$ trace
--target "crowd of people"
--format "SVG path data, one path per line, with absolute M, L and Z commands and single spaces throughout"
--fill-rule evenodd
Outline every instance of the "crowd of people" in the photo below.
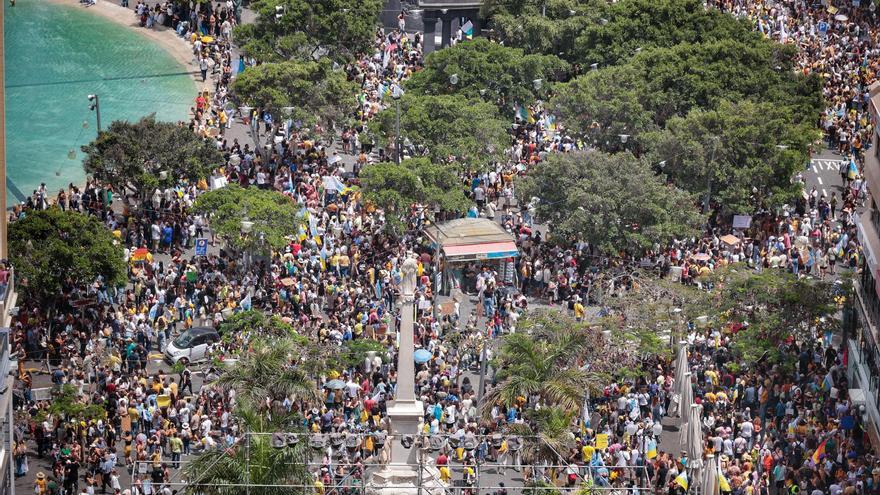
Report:
M 265 112 L 236 116 L 252 125 L 265 124 L 270 142 L 252 145 L 223 137 L 235 117 L 227 87 L 236 70 L 230 37 L 235 18 L 231 5 L 205 5 L 200 14 L 182 20 L 169 6 L 139 4 L 144 27 L 165 23 L 191 42 L 204 79 L 213 77 L 214 91 L 200 93 L 193 108 L 192 131 L 215 140 L 228 161 L 216 174 L 231 183 L 282 191 L 307 209 L 312 225 L 272 257 L 247 266 L 225 249 L 195 258 L 190 250 L 195 239 L 212 236 L 209 219 L 189 211 L 203 187 L 197 184 L 155 191 L 149 201 L 120 213 L 113 191 L 96 182 L 62 191 L 52 201 L 44 189 L 13 212 L 13 220 L 51 204 L 101 218 L 126 246 L 130 283 L 117 288 L 102 281 L 71 291 L 53 314 L 28 301 L 13 321 L 13 347 L 20 357 L 15 452 L 16 475 L 34 478 L 37 495 L 93 494 L 99 490 L 129 495 L 172 494 L 171 478 L 187 456 L 219 448 L 233 448 L 241 439 L 234 412 L 235 397 L 209 386 L 215 370 L 200 374 L 190 362 L 171 369 L 158 363 L 166 346 L 184 330 L 199 325 L 219 326 L 231 314 L 252 308 L 282 317 L 308 338 L 331 346 L 358 339 L 376 339 L 385 350 L 359 364 L 327 374 L 344 386 L 324 388 L 322 403 L 300 405 L 309 431 L 331 434 L 326 454 L 311 467 L 317 493 L 352 493 L 367 482 L 368 466 L 387 462 L 390 427 L 383 411 L 396 392 L 396 300 L 404 258 L 414 252 L 419 261 L 415 345 L 432 356 L 416 368 L 416 391 L 426 408 L 420 427 L 427 458 L 443 483 L 473 492 L 480 476 L 519 474 L 526 480 L 663 493 L 684 491 L 687 457 L 661 449 L 662 419 L 678 397 L 674 363 L 654 357 L 642 364 L 653 373 L 612 383 L 588 404 L 589 412 L 570 425 L 576 446 L 559 454 L 558 466 L 523 466 L 524 439 L 507 434 L 511 425 L 526 422 L 527 399 L 514 407 L 489 407 L 489 421 L 480 412 L 478 375 L 481 361 L 491 356 L 493 338 L 516 331 L 517 322 L 534 302 L 562 305 L 583 321 L 587 306 L 601 305 L 601 296 L 628 289 L 634 278 L 613 275 L 637 269 L 703 286 L 715 268 L 742 261 L 756 270 L 783 270 L 822 279 L 861 265 L 853 214 L 865 198 L 862 179 L 853 174 L 841 197 L 819 197 L 814 188 L 780 214 L 758 211 L 748 229 L 719 224 L 703 238 L 659 246 L 643 259 L 609 259 L 584 242 L 565 247 L 544 242 L 545 229 L 532 223 L 533 211 L 513 198 L 516 178 L 547 155 L 585 147 L 535 106 L 534 118 L 516 122 L 506 160 L 466 178 L 474 205 L 468 215 L 496 220 L 515 236 L 520 253 L 511 273 L 499 273 L 497 265 L 473 263 L 455 288 L 459 293 L 451 313 L 435 316 L 434 251 L 418 234 L 426 213 L 414 214 L 403 237 L 389 235 L 382 211 L 367 206 L 357 190 L 325 188 L 323 177 L 335 177 L 346 185 L 377 151 L 365 125 L 387 105 L 388 91 L 422 66 L 421 37 L 400 30 L 376 30 L 374 50 L 344 69 L 360 86 L 356 124 L 341 130 L 340 151 L 334 151 L 322 140 L 323 130 L 283 128 L 275 141 L 277 126 Z M 744 368 L 731 360 L 733 335 L 719 328 L 693 329 L 686 340 L 694 401 L 702 406 L 705 451 L 718 457 L 724 477 L 723 491 L 740 494 L 812 493 L 876 493 L 880 488 L 880 466 L 869 456 L 861 414 L 848 398 L 844 359 L 828 339 L 787 343 L 780 351 L 797 364 L 791 368 L 756 363 Z M 755 20 L 756 29 L 783 42 L 797 42 L 804 72 L 823 72 L 829 110 L 823 122 L 832 148 L 858 159 L 869 141 L 865 94 L 875 72 L 873 9 L 840 9 L 837 15 L 801 1 L 764 3 L 732 1 L 717 6 Z M 245 352 L 255 332 L 213 344 L 208 359 L 233 358 Z M 48 459 L 49 473 L 29 467 L 34 457 Z M 51 394 L 34 384 L 45 372 L 51 379 Z M 501 493 L 514 486 L 507 480 L 491 490 Z

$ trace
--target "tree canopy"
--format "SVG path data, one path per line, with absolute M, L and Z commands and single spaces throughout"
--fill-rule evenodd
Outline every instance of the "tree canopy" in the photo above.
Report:
M 286 237 L 295 234 L 302 221 L 299 208 L 291 198 L 275 191 L 252 188 L 242 188 L 234 183 L 223 188 L 208 192 L 198 197 L 194 205 L 194 211 L 211 215 L 211 226 L 230 247 L 266 254 L 270 249 L 280 249 L 288 243 Z M 242 234 L 242 220 L 253 222 L 251 233 Z
M 653 114 L 643 106 L 645 83 L 640 77 L 637 70 L 629 66 L 617 66 L 602 70 L 591 71 L 557 87 L 557 92 L 550 102 L 550 107 L 568 129 L 576 135 L 584 136 L 588 142 L 605 151 L 615 151 L 625 148 L 626 143 L 621 142 L 621 135 L 631 136 L 634 144 L 642 133 L 656 128 Z
M 563 77 L 568 72 L 568 64 L 554 55 L 526 54 L 522 49 L 509 47 L 480 38 L 430 53 L 425 61 L 425 67 L 413 75 L 405 84 L 407 92 L 422 94 L 460 94 L 473 99 L 483 99 L 497 103 L 502 112 L 513 114 L 513 104 L 518 103 L 528 104 L 549 94 L 551 83 Z M 452 75 L 457 75 L 459 80 L 455 86 L 449 82 Z
M 557 54 L 564 59 L 570 61 L 578 60 L 575 42 L 579 34 L 587 27 L 599 21 L 607 7 L 607 2 L 596 0 L 483 0 L 481 16 L 488 20 L 488 30 L 492 37 L 504 43 L 505 46 L 520 48 L 528 53 Z
M 328 125 L 334 122 L 340 122 L 355 109 L 356 103 L 354 96 L 357 90 L 357 85 L 349 81 L 342 70 L 334 70 L 330 61 L 324 58 L 321 62 L 309 61 L 287 61 L 275 63 L 265 63 L 249 69 L 238 76 L 233 83 L 232 90 L 241 100 L 249 105 L 265 109 L 276 114 L 282 114 L 309 126 L 317 122 Z M 292 108 L 281 111 L 285 107 Z
M 277 338 L 289 338 L 300 344 L 307 344 L 306 338 L 298 335 L 292 325 L 283 321 L 281 317 L 273 314 L 269 315 L 259 310 L 250 309 L 252 310 L 241 311 L 234 314 L 220 323 L 218 330 L 221 335 L 237 335 L 247 332 L 255 332 L 259 335 L 268 337 L 269 336 Z
M 637 69 L 645 85 L 644 106 L 653 112 L 656 124 L 663 125 L 670 117 L 684 115 L 693 108 L 712 109 L 725 100 L 735 101 L 751 99 L 793 109 L 796 122 L 806 121 L 814 122 L 822 107 L 821 87 L 816 76 L 805 76 L 799 71 L 795 71 L 795 48 L 789 45 L 780 45 L 764 39 L 749 43 L 726 39 L 697 44 L 681 44 L 673 47 L 644 50 L 634 57 L 629 65 Z
M 802 278 L 787 272 L 770 269 L 757 273 L 740 264 L 717 271 L 712 275 L 716 285 L 713 304 L 708 306 L 714 312 L 709 315 L 719 325 L 748 324 L 749 337 L 741 336 L 736 350 L 746 360 L 758 358 L 762 352 L 775 349 L 791 336 L 803 342 L 814 339 L 813 332 L 821 317 L 831 315 L 837 311 L 834 300 L 833 284 L 827 281 Z
M 380 163 L 369 166 L 362 170 L 360 176 L 365 198 L 385 210 L 387 221 L 393 222 L 402 220 L 409 212 L 411 205 L 418 204 L 438 208 L 443 211 L 460 212 L 466 211 L 470 203 L 465 195 L 466 190 L 465 185 L 450 165 L 436 164 L 423 157 L 407 159 L 399 165 L 395 163 Z
M 481 407 L 484 418 L 496 404 L 511 406 L 518 404 L 524 399 L 532 406 L 539 400 L 543 406 L 557 406 L 566 411 L 580 411 L 587 389 L 597 389 L 596 373 L 586 370 L 582 365 L 593 360 L 604 350 L 602 333 L 591 331 L 585 323 L 577 322 L 569 315 L 556 310 L 531 313 L 518 324 L 518 332 L 504 336 L 493 365 L 497 371 L 496 375 L 497 386 L 488 392 Z
M 370 50 L 376 28 L 376 21 L 383 6 L 382 0 L 253 0 L 250 7 L 259 14 L 255 23 L 242 25 L 236 28 L 234 36 L 244 53 L 264 62 L 279 62 L 293 59 L 313 61 L 323 55 L 337 61 L 352 59 L 355 55 Z
M 91 284 L 100 276 L 109 287 L 124 283 L 127 271 L 122 250 L 111 233 L 96 217 L 53 207 L 48 209 L 31 211 L 22 219 L 11 224 L 9 229 L 10 257 L 19 281 L 18 288 L 27 296 L 44 303 L 55 302 L 71 289 Z
M 664 170 L 671 181 L 680 187 L 694 193 L 705 194 L 708 180 L 712 185 L 712 198 L 721 203 L 727 213 L 749 213 L 757 203 L 773 206 L 792 202 L 801 192 L 801 187 L 790 179 L 809 161 L 808 146 L 818 135 L 812 123 L 791 124 L 794 118 L 791 110 L 769 103 L 755 103 L 745 100 L 738 103 L 723 102 L 714 110 L 694 109 L 686 117 L 674 117 L 668 121 L 665 130 L 646 134 L 643 143 L 654 163 L 664 162 Z
M 112 185 L 116 191 L 124 191 L 130 187 L 143 197 L 158 187 L 169 187 L 177 184 L 182 180 L 194 181 L 208 176 L 214 167 L 220 166 L 223 159 L 215 144 L 198 136 L 188 128 L 179 124 L 157 121 L 153 114 L 136 122 L 114 121 L 109 128 L 99 133 L 95 140 L 81 147 L 86 156 L 82 164 L 86 172 L 102 182 Z
M 552 223 L 554 235 L 566 240 L 584 240 L 611 254 L 624 250 L 637 254 L 651 248 L 654 243 L 665 243 L 673 239 L 697 234 L 704 219 L 696 212 L 694 196 L 666 183 L 654 172 L 646 161 L 638 159 L 628 152 L 611 155 L 596 151 L 552 155 L 539 165 L 530 170 L 518 190 L 524 202 L 533 197 L 538 197 L 537 214 L 539 220 Z
M 667 48 L 682 44 L 690 45 L 717 40 L 732 40 L 749 43 L 762 42 L 761 37 L 746 21 L 714 9 L 708 9 L 698 0 L 629 0 L 609 4 L 601 14 L 602 20 L 591 22 L 578 34 L 575 44 L 576 61 L 586 66 L 597 62 L 600 66 L 616 65 L 625 62 L 640 50 L 659 47 Z
M 502 157 L 510 143 L 507 124 L 499 115 L 496 107 L 484 101 L 471 99 L 461 95 L 423 95 L 405 94 L 400 101 L 401 111 L 400 120 L 401 140 L 409 139 L 414 145 L 424 147 L 427 155 L 435 162 L 455 161 L 476 168 L 484 167 L 489 161 Z M 393 104 L 381 112 L 371 124 L 371 128 L 379 135 L 381 142 L 394 142 L 396 118 L 396 108 Z

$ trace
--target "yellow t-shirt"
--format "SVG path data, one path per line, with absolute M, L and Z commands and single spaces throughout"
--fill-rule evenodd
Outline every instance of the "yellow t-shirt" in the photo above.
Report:
M 583 462 L 590 462 L 595 452 L 595 448 L 590 445 L 584 445 L 581 450 L 582 452 L 582 458 Z

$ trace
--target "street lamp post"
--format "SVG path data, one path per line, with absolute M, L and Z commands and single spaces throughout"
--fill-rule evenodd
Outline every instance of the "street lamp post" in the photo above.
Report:
M 404 93 L 401 87 L 395 84 L 392 88 L 391 93 L 392 98 L 395 100 L 396 106 L 395 144 L 395 162 L 399 165 L 401 161 L 400 122 L 400 100 Z
M 482 349 L 480 353 L 480 366 L 479 387 L 478 394 L 477 403 L 482 405 L 482 401 L 484 393 L 485 387 L 485 378 L 487 370 L 488 358 L 488 341 L 484 341 Z
M 99 96 L 96 94 L 91 94 L 87 96 L 90 103 L 89 109 L 96 112 L 96 119 L 97 129 L 100 134 L 102 129 L 101 124 L 101 117 L 99 101 Z
M 254 223 L 246 216 L 241 220 L 241 232 L 243 237 L 249 236 L 253 228 Z M 251 256 L 250 252 L 245 252 L 245 258 L 246 262 L 245 264 L 247 269 L 251 268 L 250 267 L 251 261 Z

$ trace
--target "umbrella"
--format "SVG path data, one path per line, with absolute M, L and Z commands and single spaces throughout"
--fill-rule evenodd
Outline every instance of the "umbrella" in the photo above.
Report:
M 324 388 L 335 390 L 343 389 L 345 386 L 345 382 L 339 379 L 335 379 L 329 381 L 324 384 Z
M 720 466 L 717 457 L 713 454 L 709 454 L 705 461 L 703 478 L 702 483 L 702 495 L 720 495 L 720 481 L 719 472 Z
M 702 406 L 697 404 L 692 404 L 689 410 L 689 421 L 686 428 L 687 436 L 687 442 L 685 448 L 688 458 L 688 467 L 690 482 L 693 486 L 701 486 L 703 474 L 703 464 L 702 460 L 703 446 L 702 423 L 701 418 Z
M 692 256 L 694 260 L 701 261 L 707 261 L 712 258 L 709 254 L 705 253 L 698 253 Z
M 433 356 L 431 352 L 425 349 L 419 349 L 414 352 L 413 357 L 414 355 L 414 361 L 418 364 L 422 364 L 430 361 Z
M 702 413 L 702 406 L 698 404 L 692 404 L 689 409 L 689 418 L 687 430 L 687 444 L 685 450 L 687 453 L 690 466 L 694 460 L 702 460 L 703 446 L 702 423 L 701 419 Z
M 201 40 L 203 43 L 212 43 L 214 40 L 214 38 L 210 36 L 203 36 L 202 35 Z
M 839 14 L 835 15 L 834 19 L 841 22 L 845 22 L 848 20 L 848 16 L 844 14 Z
M 687 411 L 682 404 L 682 399 L 684 398 L 680 391 L 682 390 L 681 384 L 684 382 L 686 373 L 688 373 L 689 369 L 687 358 L 687 343 L 682 341 L 678 343 L 679 347 L 675 367 L 674 383 L 679 395 L 678 402 L 675 406 L 675 411 L 670 411 L 671 415 L 686 418 Z
M 677 384 L 680 396 L 679 403 L 679 409 L 682 429 L 690 421 L 689 414 L 691 406 L 694 402 L 691 380 L 691 372 L 686 372 L 680 384 Z

